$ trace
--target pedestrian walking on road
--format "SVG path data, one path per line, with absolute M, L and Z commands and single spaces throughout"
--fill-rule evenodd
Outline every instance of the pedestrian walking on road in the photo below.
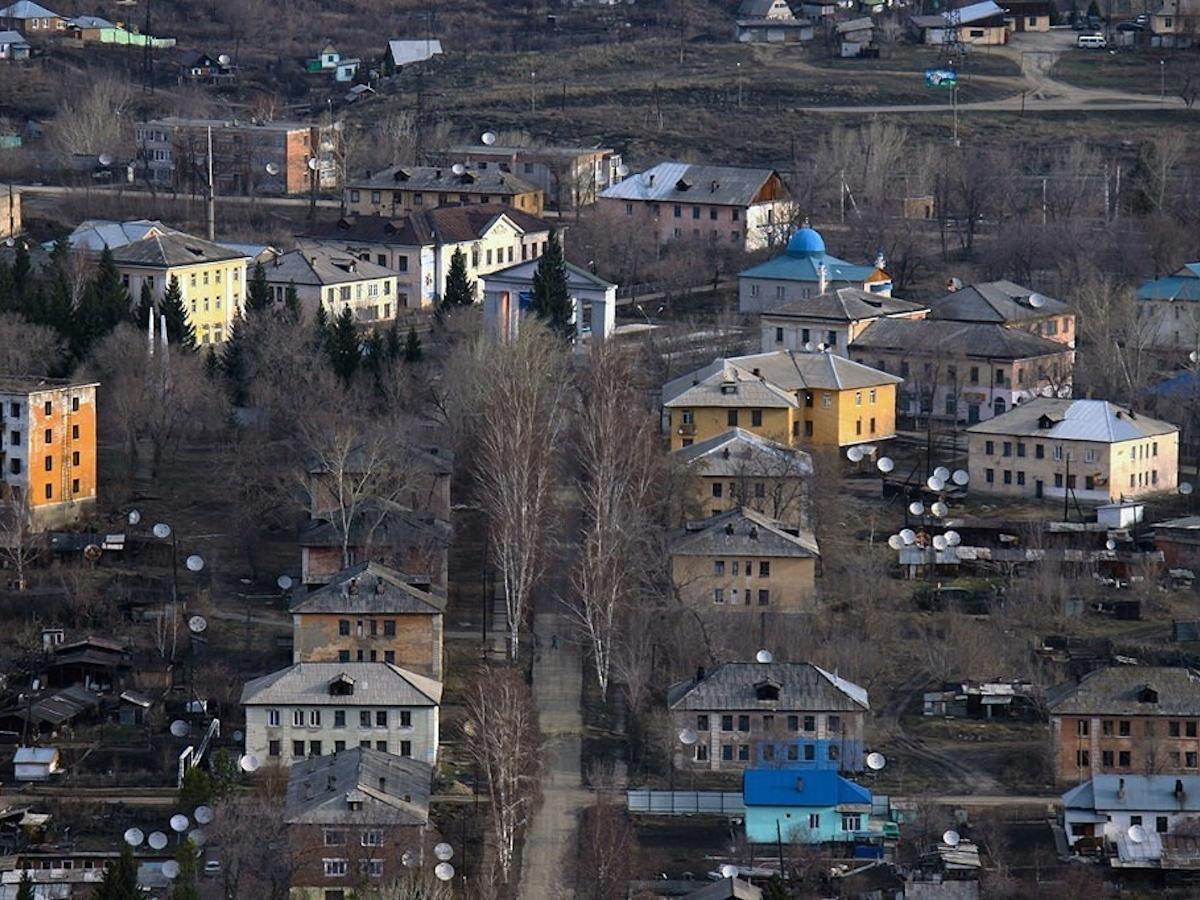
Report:
M 552 649 L 558 649 L 558 638 L 556 633 L 552 635 L 552 641 L 551 643 Z

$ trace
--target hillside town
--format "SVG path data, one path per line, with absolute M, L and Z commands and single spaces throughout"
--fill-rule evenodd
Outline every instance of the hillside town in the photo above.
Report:
M 0 900 L 819 900 L 960 900 L 1200 896 L 1200 119 L 1200 4 L 805 0 L 468 0 L 448 5 L 290 0 L 281 5 L 104 0 L 89 9 L 20 0 L 0 10 Z

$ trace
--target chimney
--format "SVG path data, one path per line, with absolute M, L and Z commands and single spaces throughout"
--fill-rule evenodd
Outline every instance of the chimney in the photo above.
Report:
M 1122 776 L 1121 778 L 1119 778 L 1117 795 L 1118 799 L 1123 801 L 1125 798 L 1125 780 Z
M 711 181 L 710 192 L 715 193 L 718 187 L 718 181 L 714 179 Z
M 386 777 L 378 777 L 378 787 L 381 792 L 386 790 Z
M 760 369 L 756 367 L 751 370 L 754 377 L 761 377 Z
M 732 523 L 730 523 L 725 526 L 725 533 L 728 535 L 733 535 L 734 531 L 734 527 Z
M 877 253 L 875 260 L 875 267 L 880 270 L 886 270 L 886 257 L 882 248 Z
M 440 168 L 436 168 L 438 169 L 435 169 L 435 179 L 441 179 L 442 177 L 442 171 Z
M 824 294 L 827 288 L 827 268 L 823 262 L 818 264 L 816 268 L 818 279 L 818 294 Z
M 751 540 L 758 540 L 758 531 L 757 526 L 752 526 L 749 533 Z
M 309 258 L 311 266 L 315 268 L 317 264 L 317 256 L 313 256 Z
M 347 590 L 348 594 L 352 596 L 357 595 L 358 591 L 358 582 L 357 578 L 352 578 L 348 583 Z
M 727 447 L 722 449 L 722 459 L 729 459 L 731 454 L 729 448 Z
M 1182 800 L 1186 793 L 1181 779 L 1175 779 L 1174 795 L 1177 800 Z
M 327 791 L 334 791 L 336 784 L 336 779 L 333 774 L 329 774 L 327 781 Z
M 649 173 L 647 176 L 649 186 L 654 186 L 655 175 L 654 173 Z
M 704 666 L 698 666 L 696 672 L 695 680 L 697 684 L 704 681 L 706 673 Z

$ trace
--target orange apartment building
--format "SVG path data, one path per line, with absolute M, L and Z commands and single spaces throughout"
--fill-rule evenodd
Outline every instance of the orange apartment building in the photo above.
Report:
M 15 376 L 0 377 L 0 503 L 22 509 L 33 531 L 51 530 L 80 520 L 93 513 L 97 500 L 97 417 L 96 404 L 98 383 Z

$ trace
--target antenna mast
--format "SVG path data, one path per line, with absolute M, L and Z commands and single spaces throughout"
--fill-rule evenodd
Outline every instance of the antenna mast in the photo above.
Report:
M 213 152 L 212 127 L 208 125 L 207 132 L 207 182 L 208 194 L 207 211 L 208 241 L 215 241 L 215 202 L 213 168 Z

